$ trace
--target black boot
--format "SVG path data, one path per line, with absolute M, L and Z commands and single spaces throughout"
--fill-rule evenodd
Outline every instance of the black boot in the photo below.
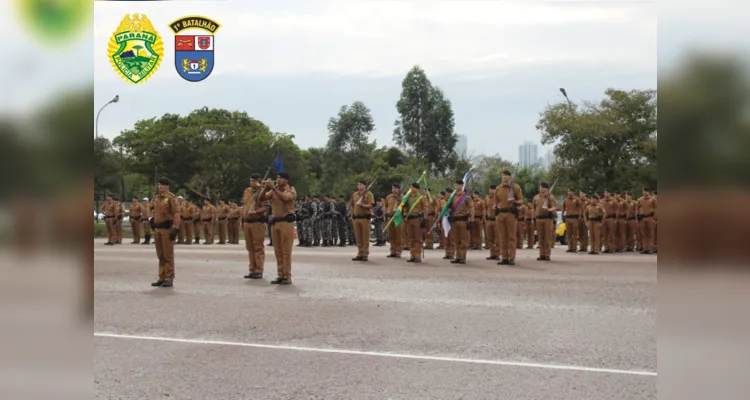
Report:
M 146 234 L 145 237 L 145 241 L 141 244 L 146 245 L 150 244 L 151 236 L 150 234 Z

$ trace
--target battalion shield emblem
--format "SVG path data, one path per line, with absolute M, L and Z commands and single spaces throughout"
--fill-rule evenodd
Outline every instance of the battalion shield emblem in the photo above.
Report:
M 170 27 L 175 34 L 175 66 L 179 75 L 184 79 L 190 82 L 198 82 L 207 78 L 214 69 L 214 52 L 215 38 L 214 33 L 220 28 L 220 24 L 206 17 L 198 16 L 186 16 L 171 23 Z
M 164 55 L 164 46 L 161 38 L 147 17 L 137 14 L 126 15 L 110 39 L 108 49 L 108 54 L 110 61 L 116 72 L 128 82 L 134 84 L 139 84 L 144 82 L 156 72 Z

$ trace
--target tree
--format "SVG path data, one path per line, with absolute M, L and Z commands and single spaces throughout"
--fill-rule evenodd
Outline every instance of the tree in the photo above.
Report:
M 415 65 L 407 74 L 402 83 L 402 93 L 396 107 L 401 117 L 395 122 L 394 140 L 398 145 L 407 149 L 410 155 L 426 160 L 431 170 L 443 174 L 455 164 L 456 158 L 454 153 L 457 137 L 454 131 L 455 122 L 451 103 L 440 88 L 432 86 L 423 69 Z
M 123 176 L 125 167 L 123 157 L 113 147 L 108 139 L 101 137 L 94 139 L 94 163 L 93 167 L 94 181 L 94 192 L 97 199 L 102 199 L 109 194 L 124 196 L 125 194 L 121 193 Z
M 554 152 L 556 159 L 550 174 L 559 178 L 558 185 L 569 186 L 601 192 L 605 189 L 616 190 L 633 190 L 646 184 L 656 186 L 656 129 L 657 125 L 656 92 L 652 90 L 634 90 L 628 91 L 609 89 L 605 91 L 606 97 L 598 103 L 587 103 L 581 106 L 560 103 L 549 106 L 541 113 L 536 128 L 542 131 L 542 144 L 555 144 Z
M 139 51 L 144 48 L 143 47 L 139 45 L 135 45 L 134 47 L 133 45 L 133 49 L 137 50 L 136 51 L 136 57 L 140 56 L 139 55 Z

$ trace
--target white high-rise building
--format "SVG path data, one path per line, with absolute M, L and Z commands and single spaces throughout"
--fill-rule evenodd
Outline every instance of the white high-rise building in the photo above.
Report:
M 519 147 L 519 162 L 520 168 L 524 168 L 533 166 L 538 164 L 539 160 L 538 153 L 538 146 L 532 142 L 527 141 Z
M 455 146 L 455 150 L 457 154 L 461 157 L 465 158 L 467 157 L 468 147 L 468 138 L 464 135 L 457 135 L 458 140 Z

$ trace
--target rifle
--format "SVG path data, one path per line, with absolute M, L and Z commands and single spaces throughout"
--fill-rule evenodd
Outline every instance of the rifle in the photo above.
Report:
M 545 196 L 545 200 L 543 204 L 543 208 L 547 209 L 548 207 L 548 201 L 549 197 L 553 190 L 556 184 L 559 179 L 559 177 L 555 179 L 555 180 Z
M 367 187 L 365 191 L 365 195 L 371 188 L 376 181 L 378 179 L 374 179 Z M 358 202 L 358 205 L 363 205 L 363 202 L 364 196 L 360 196 L 360 198 Z

